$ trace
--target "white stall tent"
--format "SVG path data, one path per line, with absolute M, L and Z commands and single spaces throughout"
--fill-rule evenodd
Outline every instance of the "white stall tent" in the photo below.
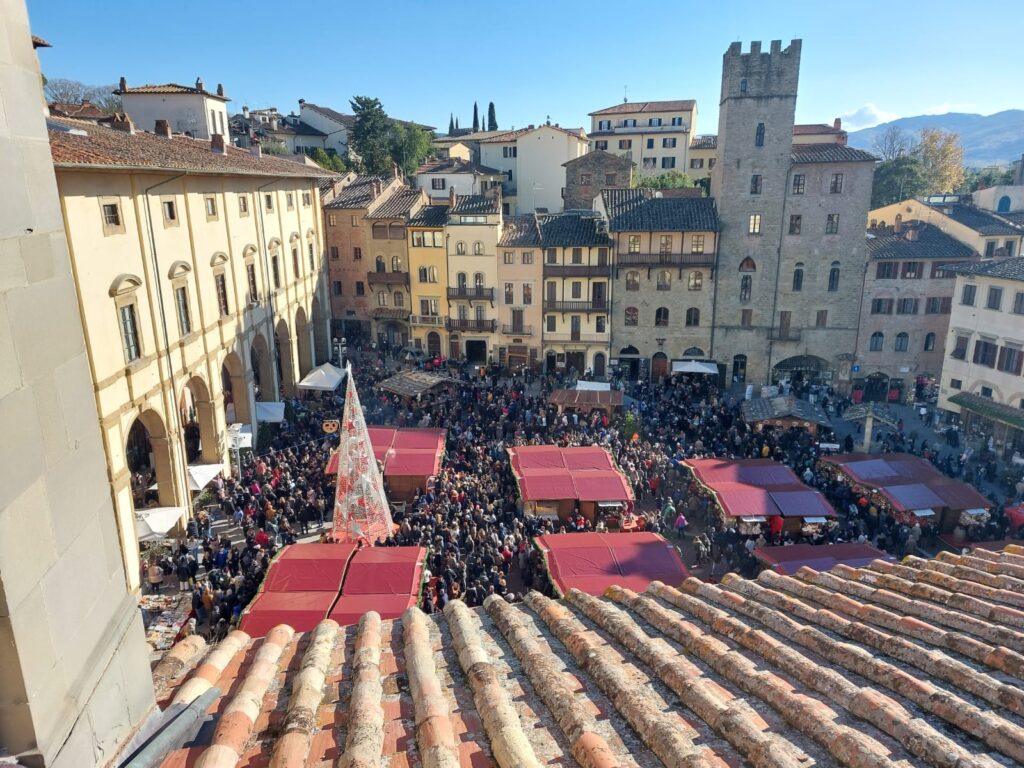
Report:
M 153 507 L 136 510 L 136 533 L 140 542 L 145 542 L 163 539 L 170 530 L 182 520 L 186 513 L 185 507 Z
M 298 389 L 318 391 L 335 391 L 344 380 L 346 372 L 329 363 L 325 363 L 310 371 L 297 385 Z
M 702 362 L 688 360 L 684 361 L 673 361 L 672 366 L 672 373 L 696 373 L 717 375 L 719 373 L 718 366 L 714 363 Z
M 211 464 L 193 464 L 188 466 L 188 470 L 189 490 L 196 492 L 201 491 L 219 474 L 224 471 L 224 466 L 221 462 Z
M 273 422 L 275 423 L 284 421 L 285 405 L 283 402 L 268 401 L 268 402 L 256 402 L 256 415 L 257 421 L 266 422 Z

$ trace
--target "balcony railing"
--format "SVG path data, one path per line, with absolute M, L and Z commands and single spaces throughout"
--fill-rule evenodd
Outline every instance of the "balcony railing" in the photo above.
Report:
M 486 287 L 468 287 L 464 288 L 456 287 L 455 288 L 449 287 L 447 290 L 447 295 L 449 299 L 475 300 L 484 300 L 493 302 L 494 298 L 494 289 Z
M 581 300 L 559 301 L 545 300 L 543 307 L 544 311 L 563 312 L 588 312 L 599 311 L 604 312 L 608 311 L 608 303 L 604 300 L 599 301 Z
M 616 266 L 709 266 L 714 264 L 715 256 L 714 252 L 675 254 L 649 253 L 632 253 L 625 252 L 616 254 Z
M 511 324 L 513 325 L 503 324 L 502 327 L 502 333 L 506 335 L 519 336 L 533 336 L 533 326 Z
M 546 277 L 609 277 L 611 268 L 610 265 L 596 266 L 598 265 L 559 265 L 545 264 L 543 267 L 543 275 Z
M 567 331 L 560 332 L 544 332 L 544 342 L 569 342 L 609 344 L 609 335 L 606 333 L 602 334 Z
M 414 325 L 433 326 L 443 326 L 446 318 L 436 315 L 431 316 L 413 315 L 410 318 L 410 323 Z
M 801 335 L 801 331 L 798 329 L 769 328 L 768 331 L 768 339 L 776 341 L 800 341 Z
M 368 282 L 372 284 L 397 285 L 409 285 L 409 272 L 398 272 L 368 271 Z
M 492 319 L 468 319 L 446 318 L 445 325 L 449 331 L 496 332 L 497 321 Z

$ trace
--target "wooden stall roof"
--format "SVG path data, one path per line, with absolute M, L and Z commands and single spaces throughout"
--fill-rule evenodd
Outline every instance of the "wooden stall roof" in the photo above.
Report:
M 623 403 L 623 392 L 616 390 L 591 390 L 559 389 L 553 391 L 548 399 L 549 404 L 567 407 L 621 407 Z

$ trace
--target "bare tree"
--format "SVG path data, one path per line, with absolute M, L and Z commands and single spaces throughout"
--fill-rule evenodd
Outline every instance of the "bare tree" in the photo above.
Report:
M 69 79 L 59 78 L 47 80 L 44 90 L 46 98 L 50 102 L 55 102 L 77 104 L 81 103 L 86 94 L 87 88 L 83 83 Z
M 114 93 L 117 89 L 117 85 L 112 84 L 93 87 L 88 87 L 85 96 L 99 109 L 103 112 L 110 114 L 123 111 L 122 98 Z
M 911 152 L 913 148 L 911 139 L 907 135 L 899 126 L 891 125 L 873 141 L 873 147 L 877 154 L 885 161 L 890 161 L 902 156 Z

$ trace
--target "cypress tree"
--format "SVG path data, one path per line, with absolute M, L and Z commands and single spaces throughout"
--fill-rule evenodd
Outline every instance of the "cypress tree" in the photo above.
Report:
M 476 102 L 474 102 L 473 111 L 473 121 L 472 125 L 474 134 L 480 130 L 479 118 L 478 113 L 478 107 Z
M 489 131 L 494 131 L 498 130 L 498 124 L 496 118 L 496 114 L 494 102 L 492 100 L 488 106 L 487 129 Z
M 448 134 L 450 135 L 454 133 L 455 127 L 454 118 L 450 112 L 450 118 L 448 130 Z

